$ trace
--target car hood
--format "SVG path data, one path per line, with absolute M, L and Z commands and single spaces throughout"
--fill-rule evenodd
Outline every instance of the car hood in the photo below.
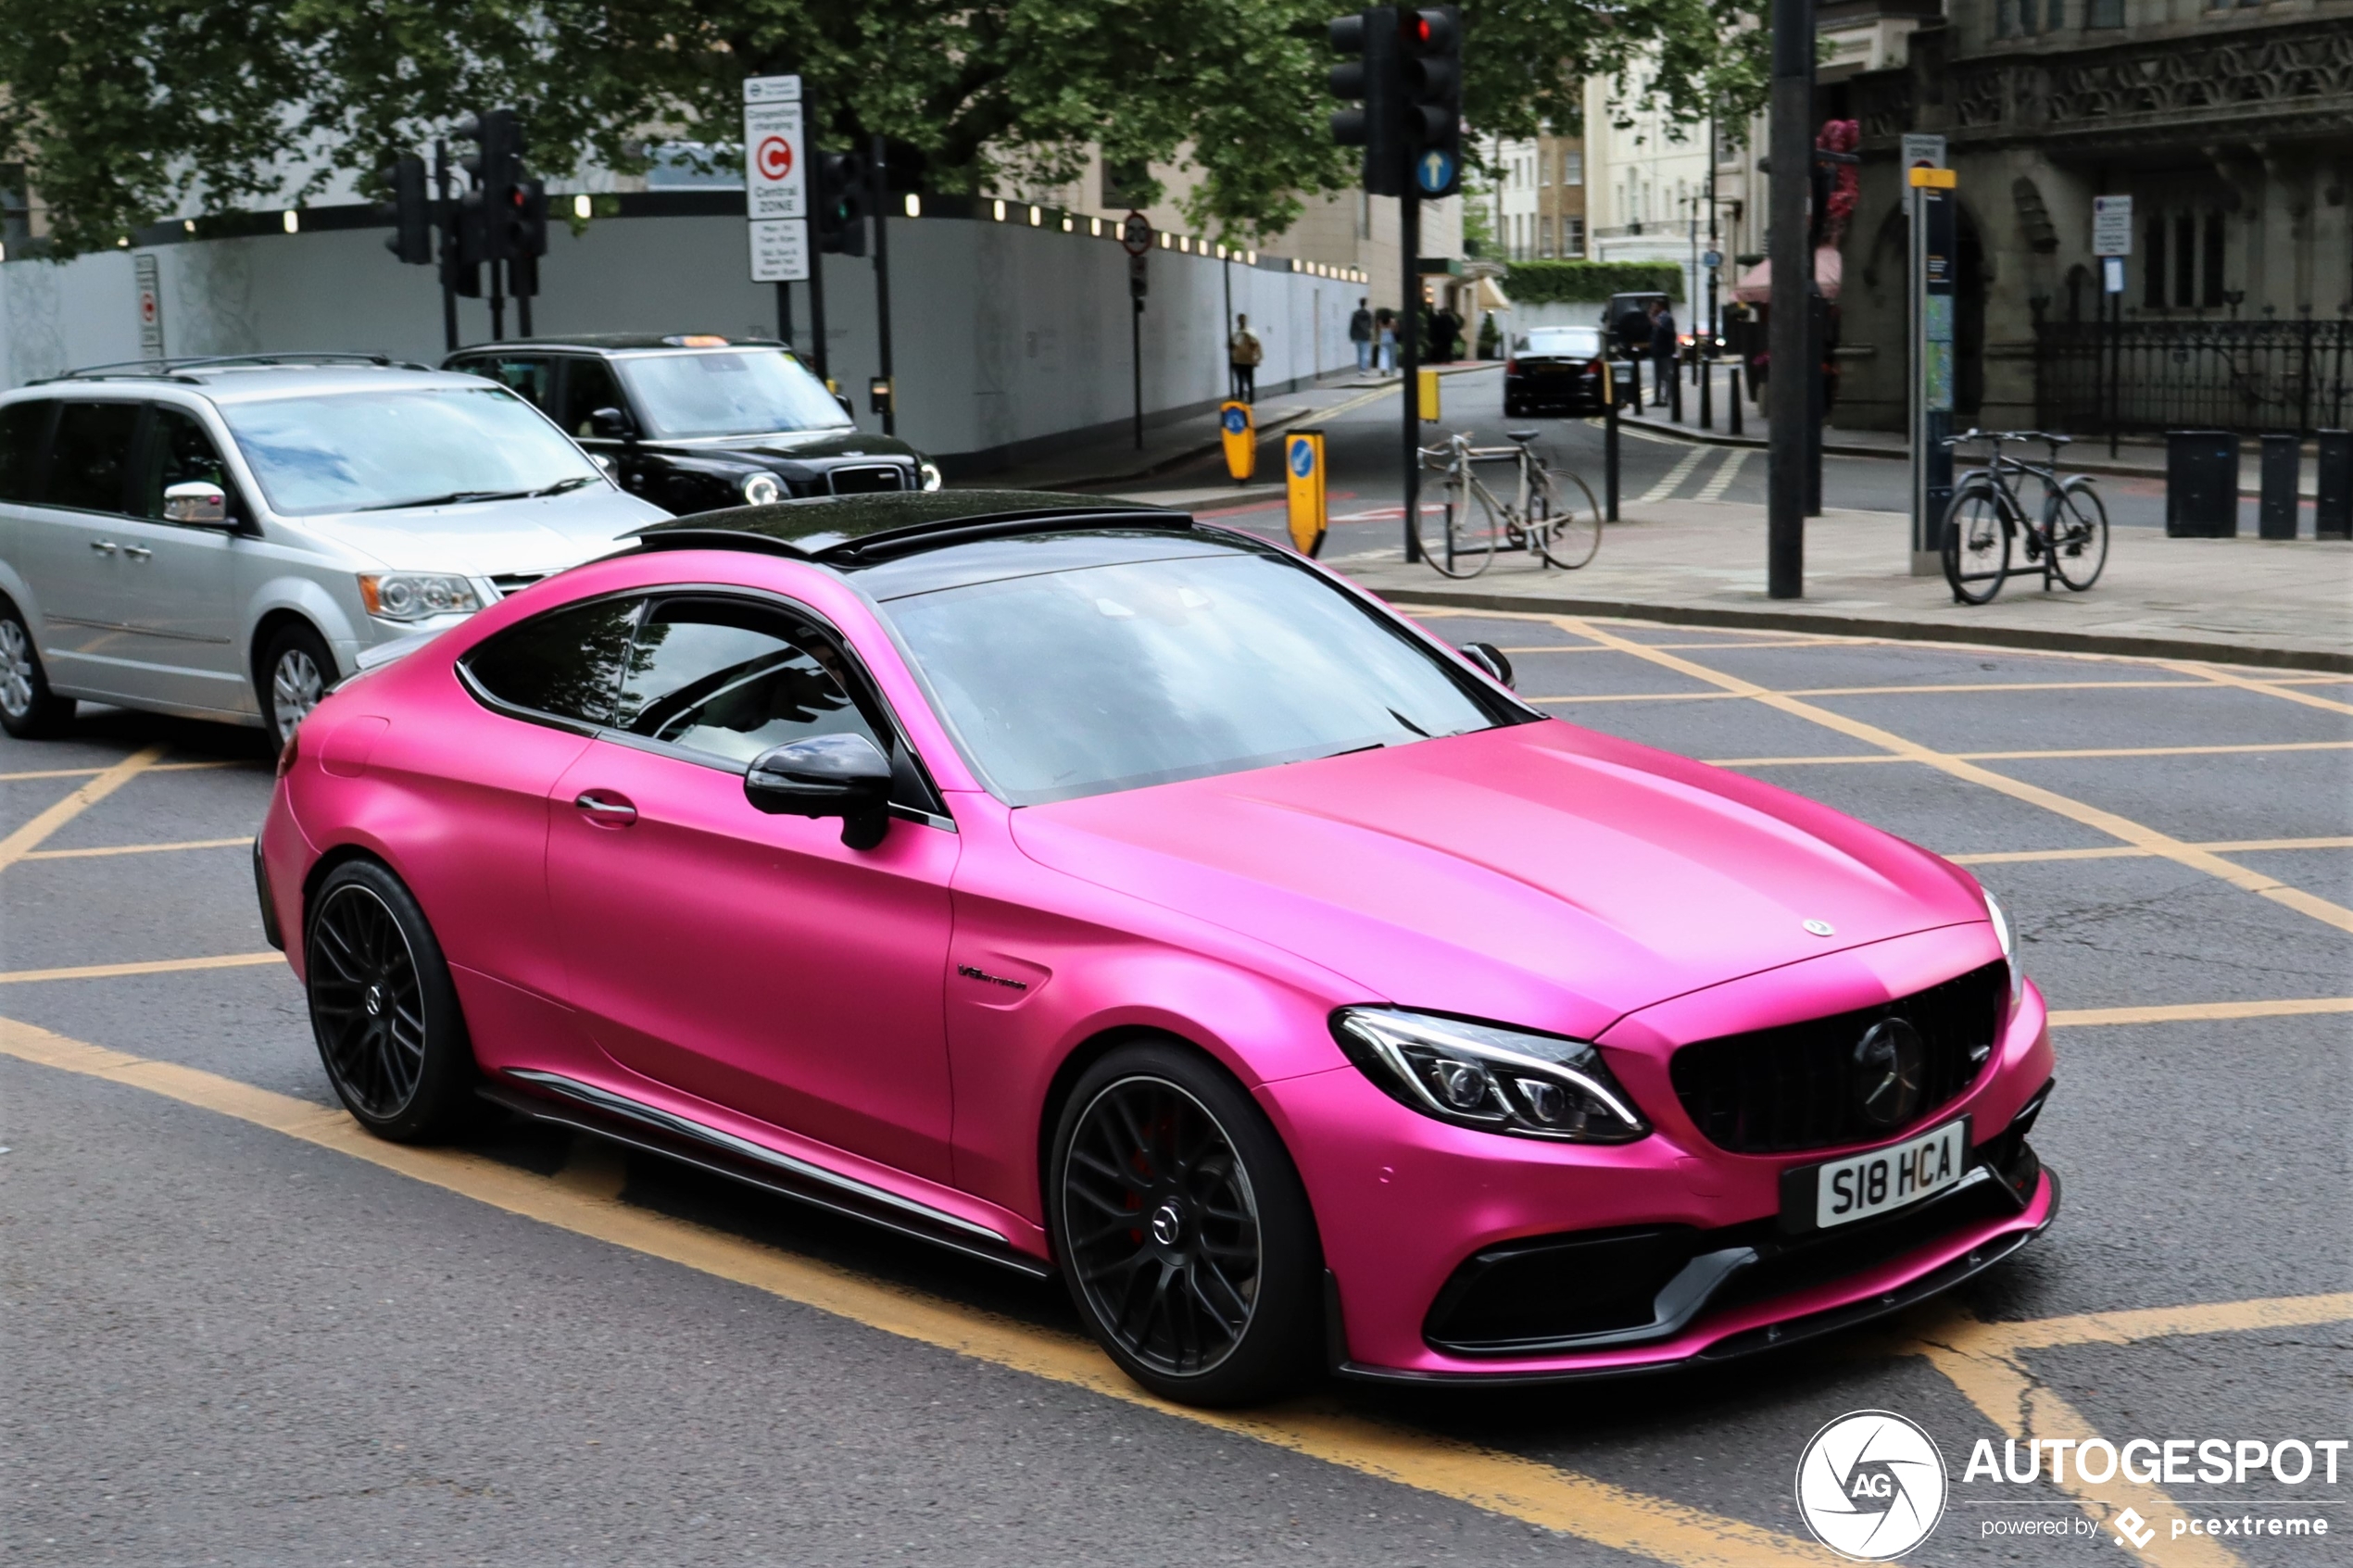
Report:
M 631 532 L 670 515 L 651 504 L 602 484 L 552 496 L 443 507 L 346 514 L 301 520 L 304 526 L 322 537 L 367 555 L 386 568 L 489 576 L 553 572 L 610 552 Z
M 1258 938 L 1347 978 L 1371 999 L 1591 1036 L 1628 1011 L 1750 973 L 1921 930 L 1985 919 L 1984 904 L 1967 874 L 1913 846 L 1793 795 L 1680 758 L 1550 721 L 1021 809 L 1013 812 L 1016 843 L 1038 863 Z
M 910 462 L 920 460 L 914 448 L 897 438 L 851 429 L 761 433 L 694 442 L 648 442 L 647 445 L 683 456 L 732 454 L 794 460 L 853 458 L 857 458 Z

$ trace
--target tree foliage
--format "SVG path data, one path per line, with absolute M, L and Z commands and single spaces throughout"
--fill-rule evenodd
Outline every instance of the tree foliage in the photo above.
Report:
M 300 201 L 427 142 L 473 108 L 510 104 L 523 111 L 535 168 L 558 178 L 588 160 L 623 170 L 644 169 L 648 138 L 725 145 L 736 140 L 742 77 L 796 70 L 809 82 L 823 141 L 888 137 L 895 165 L 933 190 L 978 190 L 1010 178 L 1068 179 L 1095 144 L 1113 167 L 1184 161 L 1200 175 L 1188 217 L 1239 241 L 1272 236 L 1298 217 L 1303 195 L 1353 185 L 1353 153 L 1329 144 L 1327 28 L 1334 0 L 0 0 L 0 137 L 31 169 L 59 255 L 104 245 L 157 216 Z M 1644 87 L 1670 115 L 1690 119 L 1718 100 L 1754 102 L 1759 84 L 1745 0 L 1472 0 L 1465 7 L 1466 116 L 1477 130 L 1513 137 L 1577 125 L 1579 78 L 1642 71 Z

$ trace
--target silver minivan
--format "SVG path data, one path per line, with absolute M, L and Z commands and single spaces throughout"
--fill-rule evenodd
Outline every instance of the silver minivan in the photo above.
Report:
M 610 551 L 628 533 L 668 514 L 616 487 L 601 467 L 529 403 L 488 381 L 357 356 L 258 356 L 115 367 L 75 372 L 0 395 L 0 727 L 21 738 L 59 733 L 80 698 L 266 728 L 282 743 L 309 707 L 372 646 L 441 629 L 550 573 Z

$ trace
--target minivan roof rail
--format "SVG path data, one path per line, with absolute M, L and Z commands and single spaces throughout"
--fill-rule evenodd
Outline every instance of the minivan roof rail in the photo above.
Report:
M 282 352 L 196 357 L 162 358 L 117 362 L 74 369 L 28 383 L 38 384 L 64 381 L 133 378 L 191 381 L 184 371 L 245 366 L 305 365 L 363 365 L 425 371 L 432 367 L 379 354 L 335 351 L 287 351 Z

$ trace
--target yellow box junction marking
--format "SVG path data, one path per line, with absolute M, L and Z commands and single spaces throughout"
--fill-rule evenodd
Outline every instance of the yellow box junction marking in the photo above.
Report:
M 88 808 L 99 802 L 161 760 L 165 747 L 152 745 L 95 773 L 88 782 L 51 805 L 0 840 L 0 871 L 15 863 Z
M 253 967 L 285 962 L 284 956 L 275 951 L 175 960 L 136 961 L 84 966 L 0 972 L 0 985 L 55 981 L 99 979 L 194 971 Z
M 19 858 L 28 861 L 110 857 L 135 854 L 249 847 L 253 839 L 249 836 L 242 837 L 140 844 L 82 848 L 30 851 Z

